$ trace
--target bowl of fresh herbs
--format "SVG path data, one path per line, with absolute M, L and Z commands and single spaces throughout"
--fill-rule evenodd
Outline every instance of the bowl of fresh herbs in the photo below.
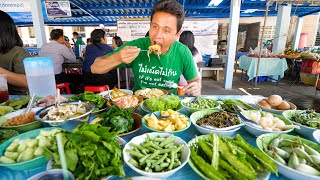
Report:
M 287 110 L 289 111 L 284 111 L 282 115 L 287 119 L 291 121 L 292 121 L 293 124 L 300 126 L 300 129 L 295 128 L 295 131 L 300 134 L 309 139 L 313 139 L 313 132 L 318 129 L 320 128 L 320 113 L 318 113 L 313 110 Z

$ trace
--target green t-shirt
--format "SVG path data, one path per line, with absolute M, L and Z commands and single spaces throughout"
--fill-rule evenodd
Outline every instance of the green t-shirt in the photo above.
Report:
M 189 48 L 176 40 L 171 46 L 167 53 L 163 55 L 160 55 L 160 59 L 153 53 L 150 54 L 150 62 L 146 51 L 141 51 L 137 58 L 128 65 L 124 64 L 119 65 L 118 67 L 126 66 L 131 67 L 134 74 L 134 91 L 144 88 L 159 88 L 169 90 L 170 88 L 166 87 L 166 81 L 173 82 L 178 84 L 180 79 L 180 75 L 183 74 L 186 80 L 191 80 L 197 76 L 197 71 L 194 65 L 193 58 Z M 131 41 L 118 48 L 114 52 L 107 54 L 110 55 L 120 50 L 126 46 L 135 46 L 143 50 L 148 50 L 148 48 L 151 44 L 149 37 L 145 37 Z

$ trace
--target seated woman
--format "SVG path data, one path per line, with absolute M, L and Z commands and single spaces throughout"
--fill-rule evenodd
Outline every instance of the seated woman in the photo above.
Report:
M 27 87 L 27 82 L 23 63 L 23 59 L 31 55 L 22 47 L 23 43 L 16 29 L 14 22 L 10 16 L 4 12 L 0 10 L 0 41 L 0 74 L 6 74 L 7 76 L 8 88 L 9 94 L 26 94 L 28 90 Z
M 103 56 L 113 51 L 111 47 L 107 45 L 106 34 L 102 29 L 96 29 L 92 31 L 91 36 L 91 44 L 87 46 L 85 52 L 86 52 L 85 57 L 85 61 L 84 59 L 82 70 L 84 83 L 87 85 L 95 85 L 93 86 L 107 85 L 111 88 L 115 87 L 118 81 L 117 77 L 117 73 L 116 69 L 112 70 L 105 74 L 92 74 L 90 68 L 94 61 L 97 57 Z

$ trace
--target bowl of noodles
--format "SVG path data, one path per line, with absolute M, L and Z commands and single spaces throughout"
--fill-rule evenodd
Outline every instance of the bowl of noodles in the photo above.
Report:
M 134 94 L 138 96 L 140 96 L 144 98 L 145 99 L 151 98 L 155 98 L 167 95 L 169 93 L 166 90 L 157 88 L 145 88 L 143 89 L 137 90 Z
M 0 117 L 0 128 L 5 129 L 10 129 L 18 131 L 20 133 L 21 133 L 35 129 L 36 129 L 42 126 L 42 124 L 40 121 L 36 121 L 35 116 L 34 118 L 35 112 L 36 112 L 42 108 L 40 107 L 36 108 L 32 108 L 30 112 L 26 114 L 22 114 L 25 109 L 23 109 L 9 113 L 5 115 Z

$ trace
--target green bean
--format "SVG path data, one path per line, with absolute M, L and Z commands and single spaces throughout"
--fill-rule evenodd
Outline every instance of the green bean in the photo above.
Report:
M 154 163 L 153 162 L 152 168 L 153 168 L 157 165 L 163 162 L 165 162 L 163 161 L 167 158 L 168 154 L 169 153 L 165 153 L 161 158 Z
M 162 162 L 160 165 L 160 167 L 168 167 L 169 165 L 169 163 Z
M 248 153 L 258 160 L 263 166 L 271 172 L 276 174 L 278 176 L 277 168 L 275 162 L 272 160 L 267 156 L 263 153 L 257 149 L 253 147 L 249 144 L 238 134 L 236 136 L 236 140 L 233 142 L 238 146 L 239 146 L 247 152 L 245 153 Z
M 172 133 L 171 135 L 166 138 L 163 142 L 161 142 L 159 146 L 162 147 L 163 147 L 169 143 L 173 142 L 174 140 Z
M 158 164 L 155 168 L 155 171 L 160 172 L 161 171 L 165 168 L 167 167 L 162 167 L 159 165 Z
M 163 147 L 167 149 L 170 148 L 172 146 L 174 146 L 174 143 L 172 142 L 170 143 L 169 143 Z
M 143 157 L 140 159 L 139 158 L 140 165 L 144 165 L 145 164 L 148 157 L 152 155 L 150 154 L 148 155 L 147 155 Z
M 173 151 L 171 151 L 171 155 L 170 164 L 168 169 L 171 170 L 172 169 L 174 164 L 175 152 Z
M 131 149 L 127 149 L 126 151 L 132 155 L 138 157 L 136 158 L 141 158 L 145 156 L 146 155 L 144 155 L 139 152 L 137 152 Z
M 166 158 L 165 160 L 166 162 L 170 163 L 170 158 Z
M 133 165 L 135 167 L 140 169 L 142 167 L 140 167 L 138 162 L 132 158 L 130 158 L 129 161 L 129 163 Z
M 141 152 L 142 154 L 147 155 L 148 153 L 147 154 L 146 149 L 142 149 Z
M 151 160 L 157 156 L 160 152 L 160 150 L 156 150 L 152 155 L 147 158 L 149 160 Z
M 158 150 L 161 150 L 162 148 L 158 146 L 160 145 L 157 145 L 151 141 L 150 144 L 152 145 L 150 146 Z
M 165 138 L 158 137 L 154 139 L 154 141 L 158 141 L 161 142 L 165 140 Z
M 174 150 L 176 152 L 174 153 L 180 152 L 183 150 L 181 149 L 185 146 L 182 144 L 181 144 L 178 146 L 179 147 Z
M 181 162 L 179 161 L 177 162 L 175 162 L 173 166 L 173 168 L 175 168 L 181 165 Z
M 148 148 L 149 152 L 153 152 L 152 153 L 156 151 L 157 150 L 151 147 L 146 147 L 147 150 Z
M 146 150 L 147 154 L 149 151 L 147 149 L 141 146 L 131 143 L 130 146 L 133 147 L 138 148 L 140 151 L 145 150 Z

